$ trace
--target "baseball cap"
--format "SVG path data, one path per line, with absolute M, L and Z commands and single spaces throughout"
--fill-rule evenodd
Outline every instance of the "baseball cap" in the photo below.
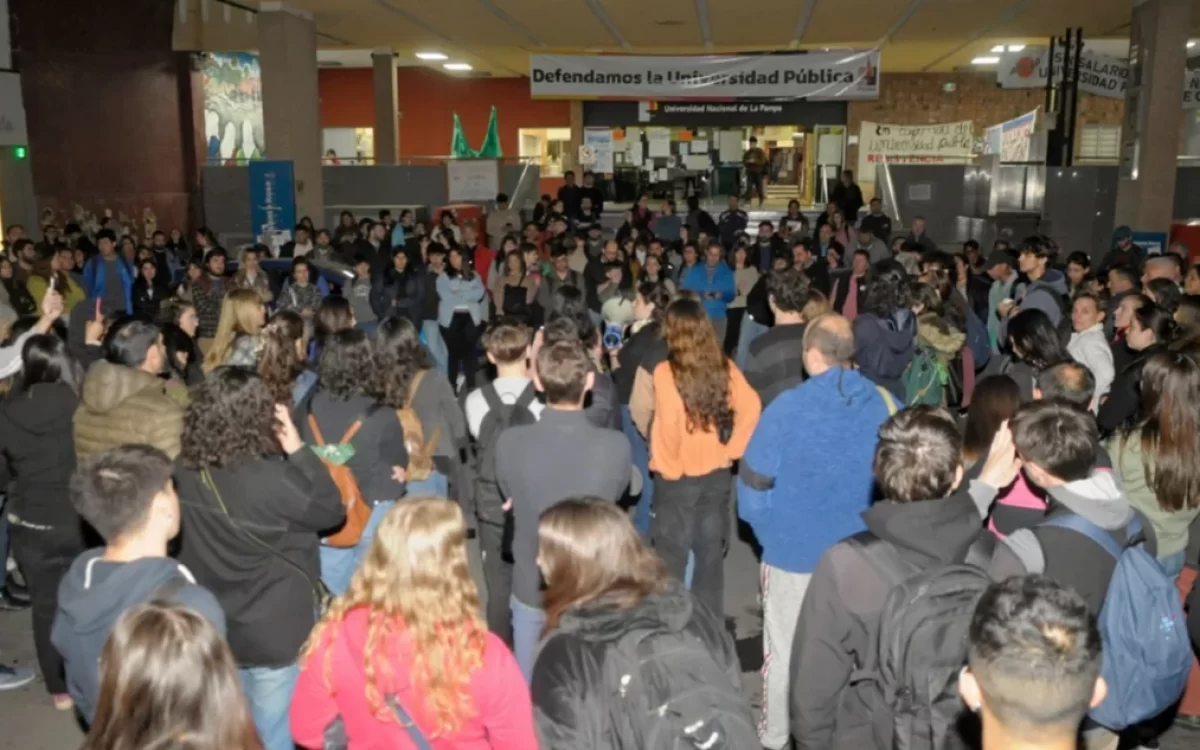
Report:
M 1014 265 L 1014 259 L 1010 254 L 1002 250 L 994 250 L 988 256 L 985 265 L 985 270 L 990 270 L 1001 264 L 1012 266 Z

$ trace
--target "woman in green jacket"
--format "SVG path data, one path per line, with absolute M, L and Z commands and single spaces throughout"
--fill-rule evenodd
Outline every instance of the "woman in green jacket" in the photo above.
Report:
M 1148 519 L 1156 533 L 1158 561 L 1169 575 L 1178 576 L 1184 564 L 1190 524 L 1200 513 L 1200 351 L 1158 353 L 1147 360 L 1142 379 L 1141 412 L 1133 427 L 1113 436 L 1106 446 L 1113 460 L 1114 471 L 1119 472 L 1131 505 Z

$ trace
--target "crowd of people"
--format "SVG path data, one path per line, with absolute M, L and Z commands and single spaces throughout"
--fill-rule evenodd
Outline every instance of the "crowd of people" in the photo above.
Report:
M 750 235 L 736 195 L 716 220 L 691 199 L 684 214 L 639 200 L 614 234 L 602 225 L 603 196 L 588 173 L 541 200 L 527 223 L 502 194 L 483 223 L 463 222 L 444 210 L 429 227 L 409 211 L 360 220 L 345 212 L 333 231 L 303 219 L 286 245 L 225 251 L 210 231 L 118 237 L 112 228 L 48 227 L 37 244 L 18 226 L 5 229 L 0 306 L 0 488 L 7 494 L 0 526 L 0 609 L 30 612 L 39 672 L 52 702 L 84 722 L 87 750 L 165 747 L 242 750 L 308 748 L 800 748 L 982 748 L 1151 747 L 1172 715 L 1200 716 L 1200 683 L 1184 609 L 1200 555 L 1200 283 L 1183 247 L 1148 257 L 1122 226 L 1105 253 L 1061 255 L 1049 237 L 939 248 L 919 217 L 899 236 L 876 198 L 866 208 L 849 171 L 835 199 L 813 223 L 795 207 Z M 741 519 L 761 561 L 762 704 L 752 711 L 726 610 L 725 557 Z M 0 665 L 0 690 L 28 686 L 35 670 Z M 291 260 L 284 278 L 262 265 L 275 257 Z M 471 575 L 471 539 L 479 548 L 482 580 Z

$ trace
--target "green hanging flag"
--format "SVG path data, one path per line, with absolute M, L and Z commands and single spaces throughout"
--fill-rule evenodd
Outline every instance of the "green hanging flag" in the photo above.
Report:
M 453 116 L 453 133 L 450 154 L 452 158 L 473 158 L 477 155 L 470 147 L 463 129 L 459 116 L 456 111 Z
M 487 131 L 481 148 L 477 150 L 472 149 L 469 145 L 458 114 L 454 112 L 452 141 L 450 154 L 452 158 L 478 158 L 497 159 L 503 157 L 498 130 L 498 118 L 496 108 L 492 106 Z
M 494 105 L 491 109 L 489 121 L 485 138 L 477 155 L 480 158 L 498 159 L 503 157 L 503 152 L 500 143 L 498 128 L 498 119 L 496 107 Z

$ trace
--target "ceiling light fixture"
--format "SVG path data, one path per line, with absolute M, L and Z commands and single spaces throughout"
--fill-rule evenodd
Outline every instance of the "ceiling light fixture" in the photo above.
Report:
M 1022 44 L 1007 45 L 1007 52 L 1019 52 L 1025 49 L 1026 45 Z
M 996 45 L 992 47 L 990 51 L 993 53 L 1003 53 L 1005 50 L 1005 45 L 1001 44 L 1000 45 Z
M 427 61 L 440 61 L 447 60 L 448 56 L 439 52 L 434 52 L 417 52 L 415 56 L 419 59 Z
M 442 66 L 445 70 L 452 71 L 470 71 L 474 68 L 468 63 L 456 62 L 454 63 L 446 63 Z
M 1196 41 L 1188 41 L 1186 45 L 1187 48 L 1192 48 L 1196 45 Z
M 975 65 L 990 65 L 999 63 L 1000 58 L 996 56 L 978 56 L 972 59 L 971 63 Z

